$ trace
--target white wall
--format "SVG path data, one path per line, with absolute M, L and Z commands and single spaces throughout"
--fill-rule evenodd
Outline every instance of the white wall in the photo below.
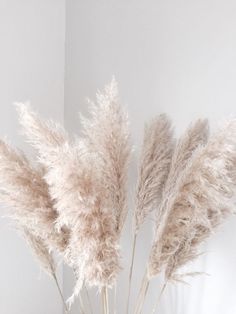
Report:
M 121 96 L 130 114 L 133 138 L 136 145 L 140 144 L 144 121 L 161 112 L 166 112 L 173 118 L 178 133 L 183 130 L 189 121 L 200 116 L 208 116 L 213 124 L 220 119 L 236 112 L 235 108 L 236 96 L 235 88 L 236 80 L 236 3 L 232 0 L 167 1 L 147 0 L 66 0 L 66 58 L 64 78 L 64 56 L 65 0 L 0 0 L 0 87 L 0 137 L 7 135 L 12 142 L 22 148 L 28 149 L 17 132 L 18 127 L 12 102 L 29 100 L 45 117 L 51 117 L 63 122 L 64 116 L 64 82 L 65 84 L 65 124 L 72 133 L 79 130 L 77 111 L 85 113 L 87 109 L 84 100 L 85 96 L 94 97 L 97 87 L 101 88 L 115 74 L 120 84 Z M 232 218 L 206 246 L 210 252 L 193 265 L 193 269 L 207 271 L 211 276 L 191 280 L 191 286 L 169 286 L 160 305 L 160 313 L 171 314 L 233 314 L 236 310 L 236 303 L 234 299 L 236 288 L 236 249 L 234 242 L 236 221 Z M 0 314 L 39 314 L 44 313 L 57 314 L 62 312 L 61 303 L 53 283 L 43 274 L 39 278 L 39 269 L 25 244 L 7 224 L 5 220 L 0 220 Z M 144 255 L 148 255 L 148 245 L 151 235 L 150 229 L 147 225 L 141 236 L 146 238 L 139 242 L 138 258 L 134 280 L 135 294 L 143 271 Z M 123 307 L 126 299 L 126 272 L 121 277 L 118 292 L 119 313 L 124 313 Z M 64 288 L 66 296 L 71 293 L 72 285 L 71 274 L 65 269 Z M 127 231 L 123 239 L 124 253 L 127 260 L 130 245 Z M 157 292 L 155 288 L 146 305 L 145 313 L 149 313 Z M 160 285 L 158 279 L 152 286 Z M 78 313 L 78 309 L 74 308 L 74 313 Z
M 64 50 L 65 2 L 61 0 L 0 0 L 0 87 L 0 137 L 7 135 L 12 142 L 20 147 L 26 147 L 18 133 L 19 128 L 17 124 L 15 111 L 12 105 L 13 101 L 21 101 L 30 100 L 33 106 L 47 117 L 51 117 L 63 122 L 64 84 Z M 62 313 L 61 302 L 53 282 L 45 275 L 40 273 L 38 265 L 34 260 L 28 248 L 23 240 L 17 236 L 16 231 L 11 228 L 8 221 L 1 219 L 0 224 L 0 314 L 7 314 L 40 314 L 44 313 L 51 314 L 57 314 Z
M 213 125 L 220 119 L 236 113 L 235 105 L 236 101 L 236 2 L 232 0 L 187 0 L 183 1 L 165 0 L 119 0 L 68 0 L 66 10 L 66 50 L 65 95 L 65 124 L 73 133 L 79 129 L 77 111 L 85 113 L 87 109 L 84 100 L 85 96 L 93 97 L 97 87 L 101 88 L 114 73 L 120 85 L 121 96 L 129 111 L 135 144 L 139 143 L 144 121 L 161 112 L 166 112 L 172 117 L 178 133 L 195 117 L 209 117 Z M 233 314 L 236 310 L 236 303 L 234 298 L 236 291 L 236 274 L 235 270 L 236 250 L 234 241 L 236 221 L 232 220 L 222 228 L 219 233 L 206 245 L 210 252 L 193 265 L 192 269 L 209 272 L 211 276 L 191 280 L 191 286 L 184 287 L 180 285 L 168 288 L 160 306 L 160 313 L 171 314 Z M 140 245 L 138 265 L 135 270 L 138 275 L 134 280 L 136 288 L 143 271 L 143 257 L 141 252 L 148 253 L 147 241 L 143 241 Z M 123 275 L 119 291 L 119 313 L 124 313 L 124 306 L 126 298 L 126 282 Z M 157 293 L 156 288 L 149 299 L 145 313 L 149 313 Z M 65 279 L 65 290 L 69 295 L 70 279 L 66 272 Z M 126 234 L 125 249 L 126 257 L 128 252 L 128 237 Z

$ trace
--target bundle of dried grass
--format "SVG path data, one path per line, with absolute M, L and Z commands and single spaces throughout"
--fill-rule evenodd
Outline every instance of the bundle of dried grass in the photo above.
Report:
M 26 136 L 30 144 L 36 149 L 39 154 L 38 156 L 39 160 L 41 160 L 43 164 L 47 163 L 48 158 L 53 157 L 53 151 L 55 155 L 57 153 L 56 149 L 69 142 L 68 136 L 64 129 L 57 123 L 52 120 L 43 120 L 30 108 L 30 104 L 19 103 L 15 103 L 16 109 L 18 113 L 19 117 L 19 121 L 23 128 L 23 132 Z M 49 163 L 51 162 L 49 159 Z
M 89 100 L 91 119 L 80 118 L 83 126 L 83 131 L 89 145 L 90 150 L 96 152 L 101 159 L 102 163 L 101 167 L 104 184 L 112 196 L 113 200 L 113 207 L 115 212 L 117 233 L 120 234 L 124 224 L 127 213 L 126 188 L 127 180 L 127 171 L 129 159 L 131 151 L 129 140 L 130 135 L 128 125 L 128 117 L 119 104 L 117 83 L 114 78 L 113 78 L 110 84 L 106 86 L 102 92 L 98 91 L 97 96 L 97 105 Z
M 45 179 L 49 186 L 50 195 L 55 202 L 55 207 L 59 214 L 57 221 L 57 228 L 65 226 L 71 230 L 71 236 L 66 255 L 66 261 L 77 270 L 77 282 L 74 295 L 70 301 L 79 293 L 84 281 L 89 285 L 96 285 L 100 288 L 104 286 L 111 286 L 114 282 L 120 269 L 118 241 L 116 230 L 116 224 L 114 219 L 111 195 L 103 183 L 103 174 L 96 153 L 90 153 L 83 141 L 70 143 L 67 139 L 60 142 L 52 140 L 55 138 L 60 138 L 61 130 L 57 137 L 58 127 L 54 128 L 54 126 L 37 118 L 36 114 L 29 110 L 30 109 L 22 105 L 22 110 L 19 106 L 21 121 L 25 133 L 28 137 L 33 145 L 38 149 L 41 163 L 46 167 L 47 172 Z M 32 122 L 34 126 L 32 131 Z M 40 143 L 37 141 L 40 137 Z
M 134 216 L 134 230 L 131 262 L 129 274 L 128 290 L 128 294 L 126 312 L 128 314 L 129 310 L 129 304 L 134 261 L 137 237 L 138 232 L 145 219 L 153 209 L 158 208 L 160 200 L 161 200 L 164 186 L 168 176 L 174 144 L 173 135 L 170 121 L 166 115 L 162 114 L 151 121 L 145 128 L 144 136 L 140 161 L 135 205 Z
M 57 214 L 53 207 L 51 199 L 48 193 L 48 187 L 46 183 L 42 178 L 43 174 L 43 170 L 38 170 L 31 166 L 24 154 L 13 149 L 10 145 L 0 139 L 0 201 L 11 209 L 11 217 L 15 219 L 18 225 L 27 228 L 28 232 L 44 240 L 47 245 L 49 250 L 64 252 L 68 239 L 68 235 L 66 231 L 58 232 L 57 233 L 54 225 L 57 218 Z
M 199 256 L 199 245 L 212 234 L 215 230 L 230 214 L 234 213 L 234 199 L 236 184 L 235 178 L 236 138 L 236 120 L 232 120 L 222 129 L 211 136 L 208 142 L 196 147 L 185 166 L 179 174 L 177 180 L 163 202 L 162 209 L 165 213 L 163 221 L 160 221 L 157 226 L 156 237 L 154 241 L 149 260 L 147 276 L 148 280 L 159 273 L 164 267 L 166 280 L 161 292 L 162 295 L 168 281 L 182 281 L 184 276 L 190 276 L 199 274 L 201 272 L 179 273 L 179 269 Z M 155 313 L 158 301 L 152 312 Z
M 147 269 L 143 281 L 139 296 L 139 301 L 137 304 L 135 313 L 141 313 L 142 308 L 149 285 L 150 279 L 160 273 L 165 266 L 170 256 L 170 253 L 165 251 L 162 247 L 163 242 L 170 240 L 168 243 L 172 249 L 176 247 L 176 242 L 173 242 L 173 234 L 175 234 L 176 230 L 172 230 L 172 238 L 168 236 L 164 229 L 167 228 L 169 222 L 168 220 L 171 209 L 169 205 L 172 199 L 172 195 L 176 195 L 178 181 L 188 166 L 189 162 L 196 151 L 196 150 L 207 142 L 209 130 L 207 120 L 198 119 L 194 124 L 191 124 L 178 141 L 173 154 L 167 180 L 166 181 L 163 192 L 161 202 L 156 215 L 156 227 L 154 238 Z
M 104 314 L 109 314 L 107 287 L 112 287 L 116 281 L 121 268 L 119 243 L 122 229 L 127 215 L 127 169 L 131 151 L 127 115 L 119 105 L 117 84 L 114 79 L 102 92 L 98 92 L 96 104 L 90 102 L 91 119 L 81 118 L 84 138 L 71 140 L 63 128 L 54 122 L 41 119 L 31 110 L 29 105 L 18 104 L 17 109 L 24 132 L 30 142 L 37 151 L 40 167 L 33 167 L 22 153 L 14 149 L 4 141 L 0 141 L 0 201 L 12 208 L 11 215 L 24 235 L 45 271 L 53 276 L 63 299 L 55 273 L 54 250 L 62 253 L 66 263 L 73 268 L 76 276 L 76 285 L 72 297 L 68 300 L 71 305 L 83 286 L 96 286 L 103 297 L 103 306 Z M 198 256 L 199 246 L 234 209 L 233 198 L 235 194 L 236 176 L 236 120 L 231 121 L 221 130 L 209 137 L 208 120 L 198 120 L 191 125 L 175 145 L 170 120 L 164 115 L 160 115 L 148 124 L 145 131 L 139 167 L 134 216 L 134 237 L 130 272 L 126 313 L 129 314 L 129 299 L 137 234 L 148 215 L 154 210 L 156 215 L 154 239 L 135 312 L 135 314 L 141 313 L 151 278 L 165 270 L 166 282 L 182 280 L 182 276 L 187 274 L 180 274 L 180 268 Z
M 57 278 L 56 273 L 56 268 L 55 261 L 54 259 L 51 251 L 49 251 L 47 243 L 44 240 L 30 232 L 28 228 L 24 227 L 21 228 L 21 233 L 31 249 L 32 252 L 35 257 L 40 264 L 42 268 L 47 274 L 53 278 L 55 282 L 62 301 L 65 311 L 65 313 L 68 313 L 68 309 L 64 299 L 64 297 Z
M 15 150 L 8 144 L 0 139 L 0 202 L 7 206 L 11 210 L 10 217 L 14 219 L 17 228 L 23 235 L 44 271 L 54 279 L 66 311 L 67 313 L 67 308 L 57 279 L 55 263 L 53 258 L 52 251 L 64 254 L 66 248 L 68 243 L 69 234 L 67 230 L 62 230 L 59 233 L 55 228 L 55 223 L 58 215 L 54 209 L 51 199 L 48 193 L 48 187 L 43 178 L 44 173 L 42 169 L 35 169 L 30 163 L 23 153 Z
M 187 168 L 178 183 L 178 193 L 173 200 L 171 205 L 172 209 L 168 221 L 168 227 L 166 227 L 166 234 L 172 234 L 171 241 L 175 243 L 174 250 L 169 247 L 170 239 L 163 243 L 163 250 L 170 255 L 166 269 L 166 280 L 180 280 L 186 274 L 177 274 L 180 268 L 190 261 L 196 258 L 199 254 L 198 249 L 200 244 L 211 235 L 218 226 L 231 214 L 235 211 L 233 197 L 235 193 L 236 183 L 235 179 L 236 135 L 236 120 L 230 122 L 222 129 L 212 136 L 206 146 L 200 148 L 191 159 Z M 172 233 L 175 229 L 175 234 Z
M 22 234 L 32 251 L 37 260 L 39 261 L 41 266 L 47 274 L 48 273 L 52 277 L 54 273 L 55 275 L 56 269 L 55 262 L 51 252 L 48 249 L 48 247 L 44 240 L 30 232 L 28 228 L 23 227 L 22 230 Z
M 207 120 L 197 120 L 193 125 L 192 123 L 180 138 L 177 144 L 172 158 L 169 175 L 164 189 L 162 201 L 157 214 L 156 227 L 154 240 L 150 256 L 149 265 L 149 276 L 151 277 L 158 274 L 162 269 L 170 256 L 171 248 L 175 248 L 177 243 L 174 241 L 173 234 L 175 234 L 176 230 L 172 230 L 172 236 L 165 232 L 166 228 L 169 224 L 169 216 L 171 212 L 175 213 L 174 209 L 171 206 L 173 197 L 179 194 L 178 186 L 181 179 L 189 165 L 191 159 L 199 148 L 204 146 L 208 139 L 209 129 Z M 169 238 L 170 251 L 162 250 L 163 241 L 168 241 Z
M 139 170 L 137 189 L 135 211 L 134 210 L 135 218 L 135 232 L 136 234 L 143 223 L 146 217 L 153 209 L 157 208 L 162 197 L 163 190 L 169 171 L 174 144 L 173 137 L 173 133 L 171 127 L 171 123 L 167 116 L 163 114 L 153 120 L 147 125 L 145 129 L 142 149 L 140 161 Z

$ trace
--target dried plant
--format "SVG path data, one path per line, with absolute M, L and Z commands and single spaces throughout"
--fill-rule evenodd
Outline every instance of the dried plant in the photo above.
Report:
M 52 152 L 64 144 L 68 143 L 69 139 L 67 134 L 63 128 L 57 123 L 51 120 L 46 121 L 41 119 L 34 111 L 30 109 L 30 104 L 17 103 L 15 104 L 19 117 L 19 122 L 23 127 L 23 131 L 28 139 L 29 143 L 33 145 L 39 153 L 39 159 L 43 159 L 43 164 L 47 163 L 47 158 L 53 156 Z
M 186 264 L 199 256 L 199 245 L 212 234 L 216 227 L 224 221 L 228 216 L 234 212 L 233 196 L 235 195 L 235 189 L 236 185 L 235 178 L 236 136 L 236 120 L 233 120 L 220 130 L 211 136 L 208 142 L 199 146 L 193 153 L 185 167 L 179 175 L 174 188 L 163 203 L 166 207 L 162 209 L 167 213 L 164 220 L 159 222 L 151 252 L 148 267 L 148 275 L 149 279 L 158 274 L 164 267 L 166 279 L 165 288 L 167 281 L 182 281 L 182 277 L 200 273 L 187 273 L 179 274 L 179 269 Z
M 116 229 L 116 223 L 114 219 L 111 195 L 103 183 L 102 171 L 95 153 L 89 153 L 88 149 L 83 141 L 70 143 L 68 140 L 58 141 L 51 141 L 50 138 L 60 138 L 61 131 L 57 134 L 58 127 L 43 121 L 26 106 L 19 107 L 21 122 L 24 128 L 24 132 L 32 144 L 39 150 L 39 158 L 42 164 L 46 167 L 47 171 L 45 179 L 49 186 L 50 195 L 55 202 L 55 207 L 59 215 L 57 219 L 57 228 L 65 226 L 71 230 L 71 238 L 66 253 L 66 259 L 67 263 L 76 269 L 77 277 L 77 282 L 74 294 L 70 300 L 71 302 L 79 292 L 82 287 L 84 280 L 88 285 L 101 287 L 112 285 L 120 269 L 119 262 L 119 252 Z M 38 137 L 42 143 L 42 148 L 38 141 Z M 35 126 L 32 133 L 32 124 Z
M 113 198 L 113 203 L 116 219 L 116 226 L 118 234 L 121 233 L 127 213 L 126 191 L 127 177 L 127 169 L 131 150 L 129 142 L 129 138 L 128 117 L 119 104 L 117 83 L 114 78 L 113 78 L 110 84 L 106 86 L 102 92 L 98 91 L 97 96 L 97 105 L 89 100 L 91 119 L 86 119 L 81 116 L 81 122 L 83 126 L 83 132 L 88 142 L 90 149 L 98 154 L 102 161 L 102 167 L 104 184 L 109 191 Z
M 14 219 L 17 228 L 20 230 L 45 272 L 52 276 L 55 281 L 66 311 L 67 309 L 56 275 L 55 263 L 52 255 L 52 251 L 64 253 L 68 240 L 69 235 L 67 231 L 63 230 L 57 232 L 54 225 L 57 217 L 57 213 L 53 208 L 52 202 L 48 193 L 48 187 L 46 183 L 43 179 L 43 169 L 34 169 L 23 153 L 15 150 L 8 144 L 0 139 L 0 202 L 8 206 L 11 210 L 10 216 Z
M 63 231 L 61 233 L 55 232 L 55 228 L 54 224 L 57 218 L 57 214 L 53 207 L 51 199 L 48 193 L 48 186 L 42 177 L 43 173 L 41 169 L 38 170 L 31 166 L 24 154 L 15 150 L 8 144 L 0 139 L 0 201 L 11 208 L 11 217 L 15 219 L 18 224 L 27 228 L 29 232 L 44 240 L 50 250 L 55 250 L 62 253 L 64 251 L 67 244 L 68 236 L 67 232 Z
M 157 212 L 155 236 L 149 258 L 147 271 L 144 276 L 142 288 L 141 287 L 139 301 L 136 307 L 136 313 L 140 313 L 149 284 L 150 279 L 161 272 L 167 261 L 170 256 L 169 253 L 162 249 L 162 244 L 168 237 L 170 246 L 176 246 L 176 243 L 172 242 L 174 239 L 173 235 L 175 235 L 176 230 L 172 230 L 172 237 L 164 231 L 168 224 L 168 219 L 170 211 L 169 202 L 170 204 L 172 195 L 176 192 L 176 188 L 178 185 L 178 181 L 188 165 L 191 158 L 194 154 L 196 150 L 207 142 L 209 130 L 207 120 L 202 120 L 198 119 L 194 124 L 191 124 L 178 141 L 173 154 L 169 172 L 164 188 L 161 202 Z
M 103 314 L 109 314 L 108 288 L 113 287 L 122 268 L 119 244 L 128 209 L 127 200 L 127 175 L 131 149 L 127 115 L 119 104 L 117 84 L 114 80 L 101 91 L 97 93 L 96 103 L 90 102 L 90 118 L 81 117 L 82 129 L 82 137 L 71 139 L 62 127 L 50 120 L 46 121 L 40 118 L 28 105 L 17 104 L 19 119 L 29 143 L 35 148 L 38 160 L 35 164 L 31 163 L 22 152 L 14 149 L 4 141 L 0 140 L 0 202 L 5 204 L 10 210 L 10 214 L 21 231 L 44 270 L 54 278 L 64 302 L 63 296 L 55 274 L 56 268 L 54 252 L 60 253 L 63 257 L 63 261 L 73 269 L 76 279 L 76 283 L 72 296 L 68 301 L 70 306 L 78 295 L 81 301 L 81 312 L 85 314 L 86 310 L 81 299 L 80 290 L 84 287 L 97 287 L 102 297 Z M 137 235 L 142 225 L 153 210 L 155 219 L 154 238 L 134 314 L 140 314 L 147 294 L 150 280 L 161 272 L 165 271 L 166 282 L 161 291 L 162 294 L 168 281 L 182 281 L 182 277 L 193 273 L 181 273 L 181 268 L 199 255 L 199 246 L 234 210 L 234 202 L 236 179 L 236 120 L 231 121 L 219 131 L 209 136 L 208 120 L 198 120 L 188 128 L 175 144 L 170 120 L 163 114 L 154 119 L 146 126 L 138 169 L 138 176 L 133 215 L 134 231 L 126 313 L 129 313 L 129 301 Z
M 140 161 L 135 210 L 135 232 L 136 234 L 143 223 L 146 217 L 153 209 L 157 208 L 161 200 L 164 186 L 168 176 L 174 144 L 170 120 L 163 114 L 151 121 L 149 125 L 146 126 L 145 130 L 141 156 Z
M 24 237 L 31 249 L 36 258 L 40 263 L 45 272 L 52 276 L 55 274 L 56 268 L 54 259 L 51 252 L 49 250 L 47 245 L 41 238 L 36 236 L 32 233 L 30 232 L 28 228 L 24 227 L 22 229 L 23 238 Z
M 234 213 L 234 204 L 232 198 L 235 192 L 236 182 L 234 179 L 235 169 L 235 160 L 236 154 L 235 150 L 236 144 L 236 120 L 231 122 L 225 127 L 210 138 L 206 146 L 200 148 L 193 156 L 182 178 L 179 183 L 178 192 L 178 196 L 176 195 L 173 203 L 168 225 L 168 229 L 172 230 L 177 228 L 178 232 L 175 233 L 175 237 L 171 241 L 177 244 L 173 252 L 170 248 L 171 254 L 166 269 L 166 276 L 167 280 L 177 280 L 186 274 L 179 275 L 177 272 L 181 267 L 199 255 L 198 248 L 201 243 L 212 234 L 216 227 L 223 222 L 228 215 Z M 167 247 L 163 249 L 167 252 Z
M 170 170 L 166 184 L 164 189 L 162 201 L 159 208 L 157 215 L 156 225 L 155 236 L 150 258 L 149 265 L 149 270 L 150 276 L 157 275 L 162 269 L 169 257 L 169 252 L 162 251 L 162 241 L 165 241 L 167 235 L 164 231 L 168 224 L 168 220 L 171 210 L 173 210 L 170 205 L 172 200 L 173 195 L 178 194 L 178 183 L 182 176 L 186 170 L 192 157 L 198 149 L 198 148 L 203 146 L 207 142 L 209 130 L 208 129 L 208 124 L 207 120 L 198 120 L 193 124 L 191 124 L 184 134 L 179 140 L 174 151 L 171 163 Z M 170 246 L 176 246 L 176 243 L 172 242 L 173 238 L 172 239 L 170 235 Z M 174 235 L 176 230 L 173 230 Z
M 163 114 L 154 119 L 147 125 L 145 129 L 141 155 L 140 160 L 138 179 L 134 215 L 134 232 L 132 250 L 131 266 L 130 267 L 128 289 L 128 295 L 126 313 L 128 314 L 129 310 L 129 304 L 131 285 L 135 254 L 137 237 L 138 232 L 145 219 L 152 210 L 157 208 L 161 200 L 164 186 L 168 176 L 174 144 L 173 135 L 170 120 Z

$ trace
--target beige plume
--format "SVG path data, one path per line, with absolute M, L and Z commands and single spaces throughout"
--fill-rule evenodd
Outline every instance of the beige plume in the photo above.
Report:
M 91 150 L 97 152 L 102 161 L 103 182 L 109 191 L 113 199 L 113 206 L 115 211 L 117 232 L 120 234 L 124 224 L 127 213 L 127 198 L 126 194 L 127 176 L 127 170 L 131 149 L 129 141 L 130 133 L 129 135 L 128 119 L 127 114 L 124 112 L 119 104 L 117 84 L 114 77 L 110 84 L 105 87 L 104 91 L 97 93 L 97 104 L 90 102 L 90 109 L 91 119 L 80 118 L 83 126 L 83 131 L 85 136 L 88 141 Z
M 166 115 L 162 114 L 150 122 L 145 128 L 144 137 L 140 161 L 136 198 L 135 213 L 135 232 L 137 233 L 140 227 L 151 210 L 158 207 L 162 197 L 163 190 L 169 171 L 173 149 L 174 146 L 173 135 L 170 121 Z

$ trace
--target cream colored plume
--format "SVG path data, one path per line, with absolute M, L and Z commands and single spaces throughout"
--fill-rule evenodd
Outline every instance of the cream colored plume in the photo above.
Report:
M 187 166 L 188 162 L 196 149 L 200 146 L 206 144 L 209 136 L 209 125 L 207 119 L 199 119 L 192 123 L 191 123 L 187 129 L 178 141 L 174 151 L 171 163 L 170 170 L 168 177 L 168 179 L 166 183 L 165 190 L 171 190 L 175 185 L 175 183 L 181 173 L 185 168 Z
M 39 237 L 30 232 L 28 228 L 23 228 L 23 236 L 28 244 L 37 260 L 38 261 L 45 272 L 52 276 L 55 274 L 56 268 L 54 260 L 52 254 L 48 249 L 48 247 L 43 240 Z
M 119 235 L 124 224 L 127 213 L 127 199 L 126 195 L 127 171 L 131 148 L 129 142 L 129 131 L 127 114 L 122 109 L 119 104 L 117 84 L 114 77 L 110 84 L 106 86 L 103 92 L 97 92 L 97 103 L 95 104 L 90 102 L 90 109 L 91 119 L 80 118 L 83 125 L 83 131 L 89 143 L 91 150 L 97 152 L 102 161 L 103 181 L 113 198 L 113 205 L 116 217 L 116 228 Z
M 116 283 L 121 267 L 119 242 L 127 214 L 127 174 L 131 151 L 128 118 L 119 103 L 117 83 L 113 79 L 102 92 L 98 91 L 95 103 L 90 102 L 90 118 L 81 117 L 83 137 L 71 139 L 63 127 L 56 123 L 42 119 L 26 104 L 16 104 L 23 131 L 29 142 L 37 152 L 37 162 L 32 163 L 19 151 L 14 149 L 4 141 L 0 140 L 0 201 L 8 207 L 17 227 L 23 234 L 45 271 L 52 275 L 56 283 L 63 301 L 65 303 L 55 273 L 54 252 L 61 253 L 65 262 L 75 271 L 76 283 L 72 296 L 68 301 L 71 306 L 83 286 L 88 287 L 96 287 L 102 296 L 104 314 L 109 312 L 108 289 Z M 138 231 L 150 213 L 155 209 L 155 224 L 154 237 L 148 262 L 134 313 L 141 313 L 151 278 L 165 270 L 166 281 L 181 281 L 184 275 L 188 275 L 180 268 L 199 255 L 199 246 L 234 210 L 236 179 L 236 120 L 231 121 L 219 131 L 209 137 L 208 121 L 199 119 L 188 128 L 176 143 L 173 137 L 171 123 L 166 115 L 160 115 L 146 125 L 138 168 L 138 180 L 136 188 L 134 218 L 135 223 L 127 298 L 126 313 L 129 314 L 133 269 Z
M 97 154 L 89 151 L 83 141 L 79 141 L 71 143 L 65 137 L 61 138 L 60 134 L 65 133 L 60 130 L 57 136 L 58 127 L 54 128 L 53 125 L 43 121 L 36 116 L 33 112 L 24 107 L 24 109 L 21 113 L 21 122 L 24 128 L 24 132 L 28 137 L 31 143 L 39 150 L 40 160 L 46 168 L 46 172 L 45 178 L 50 188 L 50 194 L 55 203 L 55 207 L 59 214 L 57 221 L 58 228 L 66 226 L 71 230 L 71 236 L 66 255 L 66 261 L 77 270 L 78 280 L 74 294 L 78 293 L 84 280 L 87 284 L 100 287 L 104 285 L 112 285 L 117 275 L 120 268 L 119 263 L 119 252 L 112 207 L 111 197 L 103 183 L 102 173 Z M 26 121 L 33 121 L 33 125 L 34 132 L 31 132 L 32 125 Z M 60 141 L 53 141 L 54 138 L 60 138 Z M 23 118 L 26 114 L 27 119 Z M 40 143 L 37 142 L 40 137 Z M 44 128 L 40 128 L 41 124 Z
M 170 213 L 171 207 L 169 204 L 171 203 L 171 197 L 177 193 L 176 189 L 177 183 L 180 178 L 180 176 L 184 171 L 196 149 L 207 142 L 209 132 L 208 121 L 199 119 L 194 123 L 190 124 L 190 125 L 178 141 L 173 154 L 170 169 L 163 193 L 163 197 L 157 214 L 156 227 L 154 238 L 154 241 L 151 253 L 151 257 L 149 263 L 149 269 L 154 268 L 156 269 L 149 272 L 156 273 L 160 272 L 162 268 L 169 256 L 168 254 L 160 253 L 162 243 L 162 239 L 165 235 L 164 236 L 164 231 Z M 155 268 L 154 266 L 154 260 L 155 262 Z
M 191 156 L 185 168 L 179 175 L 174 188 L 166 198 L 164 202 L 165 210 L 168 214 L 163 221 L 159 221 L 159 230 L 157 229 L 156 236 L 150 257 L 149 266 L 149 275 L 154 276 L 165 266 L 167 280 L 178 280 L 182 278 L 178 273 L 179 268 L 198 256 L 198 247 L 205 239 L 211 235 L 214 230 L 229 214 L 233 212 L 233 206 L 232 197 L 235 192 L 235 180 L 236 132 L 236 120 L 233 120 L 221 130 L 211 136 L 208 142 L 204 145 L 200 145 Z
M 193 159 L 188 170 L 187 175 L 181 185 L 180 192 L 178 199 L 174 205 L 179 213 L 174 219 L 182 219 L 184 214 L 180 214 L 182 205 L 187 203 L 193 208 L 191 217 L 187 215 L 185 227 L 181 230 L 179 228 L 179 244 L 174 253 L 169 260 L 166 271 L 166 277 L 169 279 L 177 279 L 181 276 L 177 273 L 179 268 L 198 256 L 198 246 L 207 238 L 211 235 L 217 226 L 223 222 L 228 215 L 234 213 L 234 206 L 233 197 L 235 193 L 236 182 L 235 177 L 236 166 L 235 162 L 236 152 L 236 120 L 228 123 L 226 126 L 211 137 L 207 145 L 199 151 Z
M 29 104 L 19 103 L 15 104 L 19 117 L 19 121 L 23 128 L 23 132 L 32 146 L 39 152 L 39 158 L 44 166 L 46 164 L 48 163 L 50 164 L 57 155 L 57 148 L 69 142 L 68 136 L 64 129 L 57 123 L 51 120 L 46 121 L 40 118 L 31 108 Z M 49 161 L 48 158 L 52 158 Z
M 8 144 L 0 139 L 0 201 L 6 205 L 11 210 L 10 214 L 16 221 L 18 225 L 27 229 L 29 233 L 33 234 L 38 237 L 44 240 L 50 250 L 64 251 L 67 241 L 67 234 L 63 232 L 59 233 L 56 230 L 54 225 L 57 218 L 57 214 L 53 207 L 52 202 L 48 193 L 48 187 L 42 176 L 42 171 L 32 167 L 26 157 L 21 153 L 15 150 Z
M 150 122 L 145 128 L 144 137 L 140 161 L 136 198 L 135 213 L 135 232 L 137 233 L 140 227 L 151 210 L 158 207 L 162 197 L 163 190 L 169 171 L 174 143 L 170 120 L 168 119 L 166 115 L 162 114 Z

